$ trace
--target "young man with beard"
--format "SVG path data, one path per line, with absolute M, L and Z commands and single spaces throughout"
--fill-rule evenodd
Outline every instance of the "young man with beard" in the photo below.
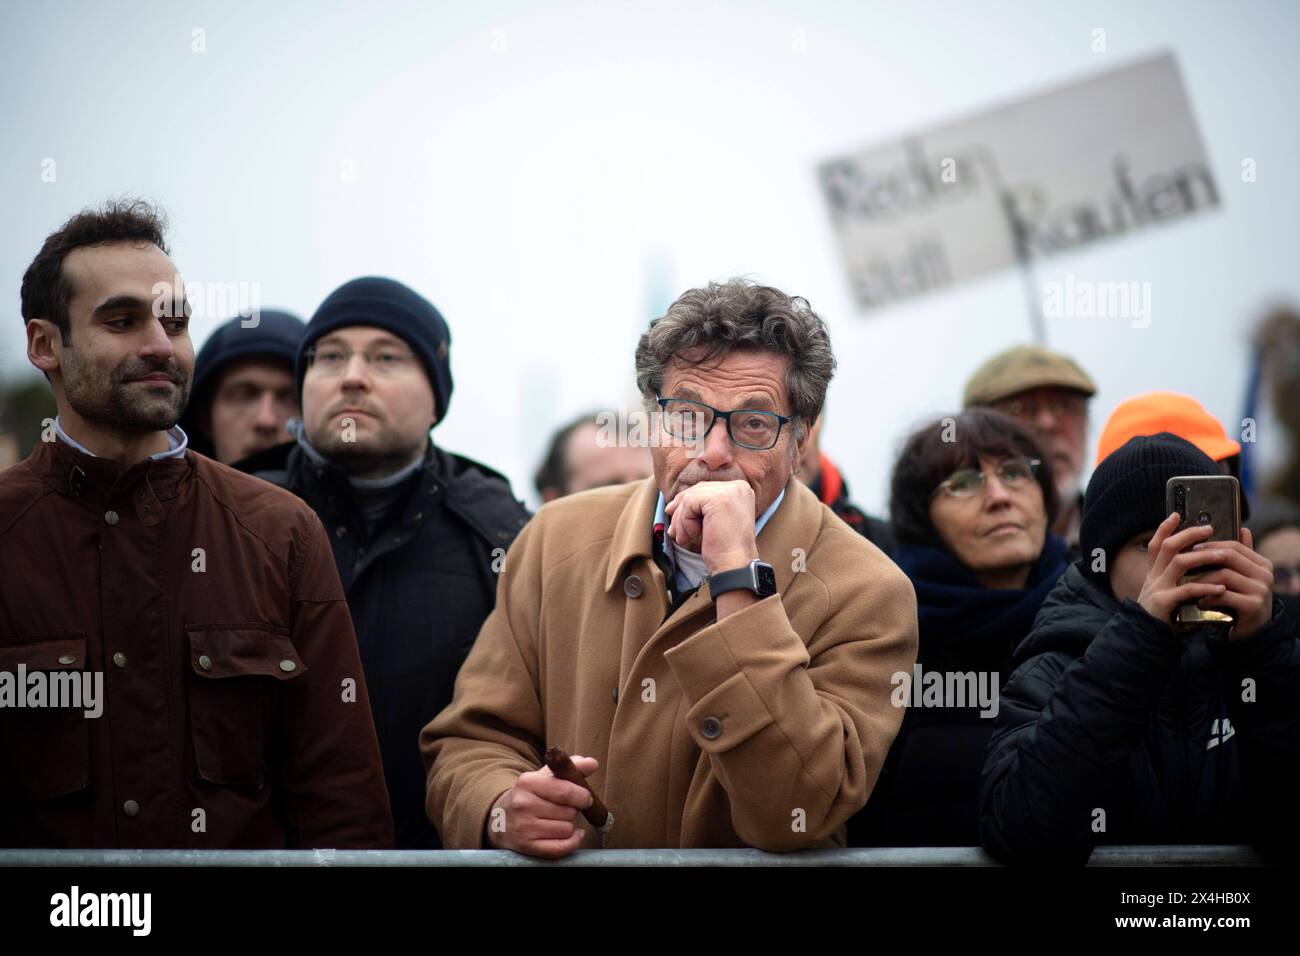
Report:
M 434 306 L 407 286 L 387 278 L 369 277 L 349 281 L 326 298 L 308 324 L 296 367 L 304 418 L 288 424 L 297 439 L 241 462 L 239 467 L 295 491 L 318 513 L 327 530 L 355 624 L 381 746 L 399 848 L 438 848 L 437 834 L 424 812 L 424 770 L 418 747 L 420 728 L 450 701 L 455 678 L 493 604 L 497 578 L 507 548 L 528 517 L 505 478 L 485 466 L 434 446 L 429 431 L 445 416 L 452 391 L 449 327 Z
M 322 527 L 312 512 L 292 496 L 190 451 L 177 421 L 189 395 L 194 359 L 183 289 L 164 242 L 162 221 L 146 203 L 125 201 L 81 212 L 47 239 L 21 282 L 28 359 L 51 381 L 59 413 L 49 435 L 25 461 L 0 475 L 0 672 L 52 679 L 61 673 L 92 675 L 103 691 L 101 720 L 78 708 L 0 709 L 0 846 L 218 848 L 384 847 L 392 844 L 392 824 L 354 633 Z

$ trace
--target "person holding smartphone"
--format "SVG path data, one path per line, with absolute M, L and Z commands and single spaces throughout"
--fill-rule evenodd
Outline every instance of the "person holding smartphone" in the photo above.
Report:
M 1252 843 L 1266 850 L 1296 847 L 1297 826 L 1291 804 L 1300 765 L 1300 650 L 1295 621 L 1272 596 L 1273 568 L 1254 548 L 1249 528 L 1236 541 L 1211 541 L 1213 524 L 1188 524 L 1166 508 L 1166 485 L 1173 477 L 1221 474 L 1214 461 L 1182 438 L 1164 433 L 1131 439 L 1100 463 L 1087 488 L 1081 531 L 1082 554 L 1047 598 L 1030 634 L 1016 654 L 1017 665 L 1004 694 L 981 780 L 981 843 L 993 854 L 1007 861 L 1084 862 L 1097 844 Z M 1236 624 L 1180 626 L 1173 623 L 1179 606 L 1192 603 L 1230 610 Z

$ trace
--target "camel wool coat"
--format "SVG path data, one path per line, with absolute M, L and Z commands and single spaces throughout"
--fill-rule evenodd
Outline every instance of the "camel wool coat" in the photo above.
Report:
M 580 816 L 586 834 L 581 848 L 754 847 L 774 852 L 844 844 L 844 823 L 866 803 L 904 713 L 891 703 L 892 674 L 911 671 L 917 652 L 917 610 L 911 582 L 883 553 L 838 518 L 793 476 L 782 501 L 756 540 L 761 559 L 774 566 L 779 592 L 719 621 L 706 583 L 673 611 L 664 573 L 652 557 L 652 526 L 658 491 L 654 479 L 585 492 L 547 504 L 525 527 L 505 557 L 495 605 L 457 679 L 453 702 L 424 728 L 420 742 L 428 773 L 427 809 L 447 848 L 485 848 L 491 807 L 522 773 L 540 768 L 546 747 L 597 758 L 600 766 L 587 781 L 615 815 L 614 827 L 601 836 Z

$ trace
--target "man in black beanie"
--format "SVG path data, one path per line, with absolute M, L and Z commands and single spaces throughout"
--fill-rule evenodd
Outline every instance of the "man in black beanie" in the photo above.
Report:
M 265 310 L 253 317 L 236 316 L 221 325 L 205 342 L 196 359 L 193 386 L 189 402 L 179 423 L 190 438 L 190 448 L 228 465 L 289 439 L 286 422 L 299 415 L 298 393 L 294 373 L 304 329 L 302 320 L 286 312 Z
M 1182 438 L 1163 433 L 1131 439 L 1097 466 L 1086 492 L 1080 538 L 1082 553 L 1045 601 L 1031 632 L 1016 653 L 1017 667 L 1005 688 L 981 783 L 981 838 L 986 849 L 1007 861 L 1083 863 L 1097 844 L 1254 844 L 1267 852 L 1295 850 L 1298 830 L 1293 805 L 1300 770 L 1300 653 L 1296 623 L 1271 596 L 1272 564 L 1254 551 L 1248 528 L 1237 542 L 1209 541 L 1210 526 L 1179 528 L 1179 515 L 1165 513 L 1165 485 L 1174 476 L 1222 474 L 1214 461 Z M 1170 622 L 1177 605 L 1194 601 L 1235 610 L 1236 625 L 1175 627 Z M 1185 574 L 1208 565 L 1220 566 L 1180 585 Z
M 295 367 L 304 415 L 288 424 L 295 440 L 241 462 L 239 467 L 290 489 L 316 510 L 329 535 L 354 622 L 381 748 L 399 848 L 437 848 L 437 833 L 425 815 L 425 772 L 418 745 L 420 729 L 450 702 L 456 676 L 495 600 L 495 586 L 505 552 L 529 516 L 502 475 L 474 461 L 435 447 L 429 431 L 445 416 L 452 392 L 449 327 L 436 308 L 413 290 L 391 279 L 370 277 L 350 281 L 325 298 L 306 328 Z

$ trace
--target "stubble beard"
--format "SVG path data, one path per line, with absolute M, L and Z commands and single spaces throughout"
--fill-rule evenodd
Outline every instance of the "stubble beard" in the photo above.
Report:
M 412 462 L 423 449 L 423 441 L 413 444 L 382 432 L 374 435 L 357 436 L 356 441 L 345 441 L 342 432 L 327 428 L 307 437 L 310 444 L 322 455 L 354 477 L 370 479 L 384 477 L 398 471 Z
M 176 363 L 170 362 L 160 367 L 124 362 L 110 373 L 82 361 L 72 349 L 65 351 L 64 393 L 70 407 L 85 421 L 108 430 L 131 434 L 170 430 L 178 421 L 188 401 L 192 381 Z M 176 380 L 174 386 L 163 392 L 132 384 L 130 380 L 151 371 L 167 372 Z

